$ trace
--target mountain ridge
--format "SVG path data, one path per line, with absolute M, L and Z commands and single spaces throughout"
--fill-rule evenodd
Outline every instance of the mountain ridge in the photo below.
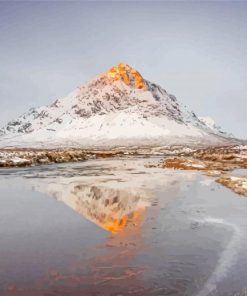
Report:
M 194 112 L 190 111 L 172 95 L 167 93 L 162 87 L 145 79 L 138 71 L 127 64 L 120 63 L 86 83 L 78 87 L 67 96 L 57 100 L 49 105 L 31 109 L 1 129 L 1 145 L 10 146 L 63 146 L 116 145 L 165 144 L 216 143 L 220 144 L 231 140 L 227 134 L 217 129 L 211 128 L 204 121 L 199 119 Z

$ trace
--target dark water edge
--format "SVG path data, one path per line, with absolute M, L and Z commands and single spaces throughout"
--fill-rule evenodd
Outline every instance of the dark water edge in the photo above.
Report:
M 81 163 L 66 164 L 20 169 L 0 169 L 0 295 L 131 295 L 185 295 L 192 296 L 217 295 L 221 296 L 244 295 L 247 284 L 247 257 L 245 253 L 247 242 L 246 226 L 247 200 L 216 183 L 212 179 L 197 172 L 185 172 L 152 168 L 146 169 L 144 165 L 157 159 L 109 159 L 105 160 L 92 160 Z

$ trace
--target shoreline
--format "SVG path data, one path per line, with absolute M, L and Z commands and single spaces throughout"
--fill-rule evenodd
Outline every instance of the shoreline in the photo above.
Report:
M 110 149 L 99 149 L 95 148 L 89 149 L 67 148 L 53 149 L 12 148 L 6 148 L 0 149 L 0 168 L 18 168 L 60 163 L 64 163 L 79 162 L 94 159 L 130 157 L 152 157 L 157 156 L 163 159 L 157 164 L 147 164 L 146 169 L 156 167 L 180 170 L 194 170 L 199 171 L 208 176 L 213 177 L 216 182 L 232 190 L 236 193 L 247 197 L 247 171 L 245 176 L 240 177 L 234 174 L 234 170 L 239 169 L 247 169 L 247 145 L 238 145 L 236 146 L 226 146 L 203 148 L 199 149 L 183 146 L 144 147 L 117 147 Z
M 95 147 L 84 149 L 86 148 L 55 148 L 51 149 L 47 148 L 46 149 L 40 148 L 0 148 L 0 167 L 4 168 L 13 167 L 20 167 L 33 166 L 45 164 L 76 162 L 91 159 L 115 157 L 128 156 L 142 156 L 146 157 L 153 156 L 176 155 L 188 155 L 196 149 L 183 146 L 172 146 L 150 147 L 140 147 L 134 146 L 132 147 L 121 147 L 105 148 L 103 149 Z
M 180 170 L 199 171 L 208 176 L 213 177 L 216 182 L 230 189 L 236 193 L 243 196 L 247 196 L 247 146 L 216 147 L 212 147 L 205 149 L 200 149 L 193 152 L 189 156 L 185 157 L 169 157 L 162 160 L 157 166 L 162 168 L 175 169 Z M 246 170 L 246 175 L 239 176 L 233 172 L 238 169 L 242 169 Z

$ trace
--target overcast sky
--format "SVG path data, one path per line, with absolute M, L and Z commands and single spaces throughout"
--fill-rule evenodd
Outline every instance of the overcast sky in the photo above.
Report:
M 119 62 L 125 62 L 136 68 L 144 78 L 159 84 L 200 116 L 209 115 L 227 131 L 232 132 L 239 137 L 247 138 L 247 2 L 140 2 L 0 2 L 0 126 L 32 107 L 43 105 L 53 102 L 57 98 L 67 95 L 73 89 Z

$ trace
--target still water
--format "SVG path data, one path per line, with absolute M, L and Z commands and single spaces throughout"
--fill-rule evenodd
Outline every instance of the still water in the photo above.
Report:
M 43 166 L 23 169 L 0 169 L 0 295 L 48 296 L 65 295 L 100 295 L 105 296 L 116 295 L 170 295 L 205 296 L 210 295 L 221 296 L 246 295 L 247 291 L 247 199 L 238 195 L 214 182 L 212 178 L 204 176 L 197 172 L 145 168 L 145 164 L 158 162 L 158 159 L 126 159 L 93 160 L 80 163 Z

